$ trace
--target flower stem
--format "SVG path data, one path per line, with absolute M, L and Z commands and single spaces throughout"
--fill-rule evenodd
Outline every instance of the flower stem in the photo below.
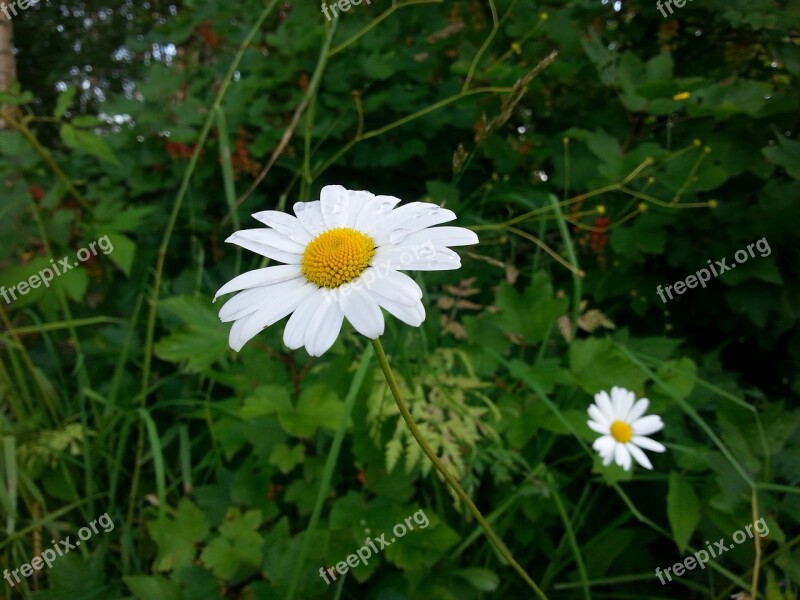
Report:
M 543 592 L 514 558 L 512 554 L 492 528 L 449 470 L 445 464 L 438 458 L 421 433 L 401 396 L 400 392 L 382 345 L 378 338 L 370 341 L 375 349 L 375 353 L 388 385 L 393 395 L 402 416 L 413 436 L 423 451 L 453 490 L 469 509 L 497 550 L 525 581 L 541 600 L 548 600 Z

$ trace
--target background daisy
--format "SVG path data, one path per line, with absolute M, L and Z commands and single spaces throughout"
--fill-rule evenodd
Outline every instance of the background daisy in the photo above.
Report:
M 625 470 L 630 470 L 632 463 L 631 456 L 642 466 L 652 470 L 652 464 L 642 449 L 658 452 L 663 452 L 667 449 L 660 443 L 644 436 L 660 431 L 664 425 L 659 415 L 643 416 L 649 405 L 649 400 L 645 398 L 635 401 L 635 393 L 624 388 L 612 387 L 610 399 L 607 391 L 602 391 L 595 395 L 595 403 L 589 406 L 588 413 L 591 418 L 588 422 L 589 428 L 603 435 L 592 444 L 603 459 L 603 464 L 607 466 L 613 461 Z

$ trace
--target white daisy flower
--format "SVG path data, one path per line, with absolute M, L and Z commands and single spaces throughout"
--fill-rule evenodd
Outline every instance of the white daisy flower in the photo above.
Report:
M 270 227 L 238 231 L 225 240 L 284 264 L 250 271 L 236 277 L 221 288 L 214 297 L 240 291 L 221 308 L 219 315 L 223 322 L 234 322 L 229 335 L 230 347 L 237 351 L 262 330 L 291 314 L 284 331 L 284 342 L 291 349 L 304 347 L 311 356 L 320 356 L 335 343 L 345 317 L 359 333 L 373 340 L 384 333 L 383 309 L 409 325 L 419 326 L 425 319 L 421 288 L 400 270 L 449 270 L 461 267 L 460 256 L 447 247 L 475 244 L 479 241 L 475 232 L 459 227 L 431 227 L 456 219 L 454 212 L 429 203 L 414 202 L 395 208 L 400 199 L 389 196 L 376 196 L 366 191 L 351 191 L 339 186 L 325 186 L 321 192 L 321 200 L 295 203 L 293 216 L 279 211 L 262 211 L 251 216 Z
M 665 452 L 665 446 L 645 436 L 661 430 L 664 426 L 660 416 L 656 415 L 643 416 L 649 405 L 649 400 L 645 398 L 635 401 L 635 393 L 620 387 L 612 387 L 610 399 L 607 392 L 602 391 L 595 395 L 595 404 L 589 405 L 588 412 L 590 419 L 587 423 L 591 429 L 603 435 L 593 443 L 593 447 L 603 459 L 603 464 L 607 467 L 613 460 L 624 469 L 629 471 L 632 465 L 631 456 L 643 467 L 652 470 L 653 466 L 642 449 L 658 452 Z

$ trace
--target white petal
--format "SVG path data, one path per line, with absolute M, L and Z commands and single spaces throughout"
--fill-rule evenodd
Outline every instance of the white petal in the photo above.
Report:
M 606 418 L 609 424 L 617 419 L 610 401 L 608 393 L 606 391 L 602 391 L 594 395 L 595 403 Z
M 603 435 L 608 434 L 610 430 L 609 426 L 590 420 L 586 422 L 590 428 L 594 431 Z
M 293 209 L 298 219 L 311 236 L 315 237 L 327 229 L 322 214 L 320 201 L 313 201 L 309 202 L 298 202 L 294 204 Z
M 405 245 L 413 244 L 417 245 L 430 244 L 447 247 L 452 246 L 462 246 L 478 244 L 479 240 L 477 234 L 468 229 L 460 227 L 455 227 L 445 226 L 441 227 L 427 228 L 407 236 L 402 242 Z
M 410 305 L 416 304 L 422 297 L 422 291 L 415 281 L 405 274 L 396 271 L 385 265 L 368 268 L 356 279 L 351 284 L 355 286 L 361 285 L 387 298 Z
M 283 339 L 286 346 L 291 349 L 297 349 L 304 345 L 305 334 L 311 318 L 318 310 L 321 305 L 327 300 L 322 290 L 318 290 L 312 294 L 301 302 L 288 321 L 284 331 Z
M 312 238 L 311 234 L 305 229 L 297 218 L 287 213 L 273 210 L 255 212 L 252 217 L 274 229 L 291 240 L 306 245 Z
M 290 290 L 276 297 L 271 298 L 270 302 L 263 305 L 260 309 L 248 316 L 235 322 L 229 336 L 229 345 L 237 352 L 251 339 L 265 328 L 275 323 L 296 309 L 298 305 L 315 292 L 317 288 L 313 284 L 307 283 L 301 287 Z
M 264 304 L 268 304 L 278 296 L 301 287 L 306 283 L 302 277 L 289 280 L 262 287 L 250 289 L 240 292 L 225 303 L 220 310 L 219 317 L 221 321 L 226 322 L 242 318 L 260 309 Z
M 367 205 L 362 208 L 356 220 L 354 228 L 367 234 L 374 238 L 372 231 L 379 220 L 386 219 L 388 215 L 396 205 L 400 202 L 399 198 L 388 196 L 377 196 L 370 200 Z
M 615 387 L 612 390 L 611 397 L 613 408 L 618 419 L 623 420 L 625 416 L 630 410 L 635 400 L 635 394 L 625 388 Z
M 227 283 L 218 290 L 214 297 L 215 302 L 218 297 L 235 291 L 269 285 L 301 276 L 301 272 L 297 265 L 278 265 L 254 270 L 246 272 L 236 277 Z
M 383 244 L 391 241 L 392 236 L 403 236 L 443 223 L 454 220 L 457 216 L 451 211 L 440 207 L 432 203 L 412 202 L 396 209 L 383 218 L 377 219 L 370 225 L 369 232 L 378 244 Z
M 666 452 L 666 447 L 662 444 L 649 438 L 641 436 L 633 436 L 631 442 L 637 446 L 650 451 L 659 452 Z
M 225 240 L 228 243 L 232 243 L 271 259 L 288 264 L 299 264 L 305 247 L 290 240 L 276 231 L 268 229 L 246 230 L 238 231 Z
M 614 455 L 615 463 L 627 471 L 630 470 L 631 464 L 632 466 L 631 456 L 624 444 L 617 443 L 615 447 Z
M 402 303 L 395 299 L 387 298 L 371 290 L 374 299 L 381 307 L 401 321 L 413 327 L 419 327 L 425 319 L 425 309 L 420 300 L 416 300 L 413 304 Z
M 635 460 L 643 467 L 647 469 L 652 470 L 653 468 L 652 464 L 645 454 L 645 453 L 633 444 L 629 443 L 626 444 L 626 448 Z
M 646 398 L 642 398 L 635 403 L 633 407 L 623 419 L 625 421 L 629 423 L 636 421 L 640 417 L 644 414 L 649 406 L 649 400 Z
M 426 271 L 451 270 L 460 268 L 461 264 L 459 255 L 447 248 L 428 245 L 401 245 L 395 246 L 389 245 L 377 248 L 372 262 L 373 266 L 385 265 L 395 270 L 421 270 Z
M 337 185 L 330 185 L 322 188 L 320 195 L 321 210 L 322 216 L 328 229 L 344 227 L 347 225 L 349 215 L 350 199 L 348 191 L 344 187 Z
M 614 458 L 614 453 L 613 451 L 603 457 L 603 465 L 606 466 L 610 465 L 610 464 Z
M 305 347 L 309 355 L 318 357 L 325 353 L 334 343 L 340 332 L 344 315 L 333 292 L 328 292 L 322 304 L 312 317 L 305 333 Z
M 378 304 L 367 290 L 363 287 L 349 285 L 340 287 L 338 295 L 339 303 L 345 317 L 359 333 L 370 339 L 375 339 L 384 333 L 384 322 L 383 315 Z
M 350 228 L 356 229 L 356 224 L 361 213 L 361 212 L 367 208 L 375 197 L 372 193 L 365 191 L 349 191 L 350 203 L 348 219 L 346 226 Z
M 599 424 L 604 425 L 607 430 L 610 426 L 611 422 L 601 410 L 595 404 L 591 404 L 588 409 L 588 414 L 593 420 Z M 609 433 L 607 431 L 603 433 Z
M 596 439 L 594 442 L 592 447 L 603 457 L 605 457 L 609 455 L 613 455 L 614 450 L 616 445 L 616 441 L 609 435 L 605 435 Z
M 661 430 L 664 426 L 660 416 L 656 415 L 650 415 L 641 418 L 630 424 L 635 435 L 645 436 Z

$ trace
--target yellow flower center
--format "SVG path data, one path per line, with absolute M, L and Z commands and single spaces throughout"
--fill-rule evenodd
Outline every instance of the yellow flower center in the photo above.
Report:
M 632 428 L 625 422 L 617 420 L 612 423 L 610 427 L 610 431 L 612 436 L 617 442 L 626 443 L 632 439 L 633 435 Z
M 307 245 L 301 261 L 301 270 L 306 279 L 320 287 L 329 288 L 335 288 L 351 281 L 362 273 L 368 266 L 375 252 L 375 245 L 372 239 L 363 233 L 350 228 L 343 227 L 329 230 L 318 235 Z

